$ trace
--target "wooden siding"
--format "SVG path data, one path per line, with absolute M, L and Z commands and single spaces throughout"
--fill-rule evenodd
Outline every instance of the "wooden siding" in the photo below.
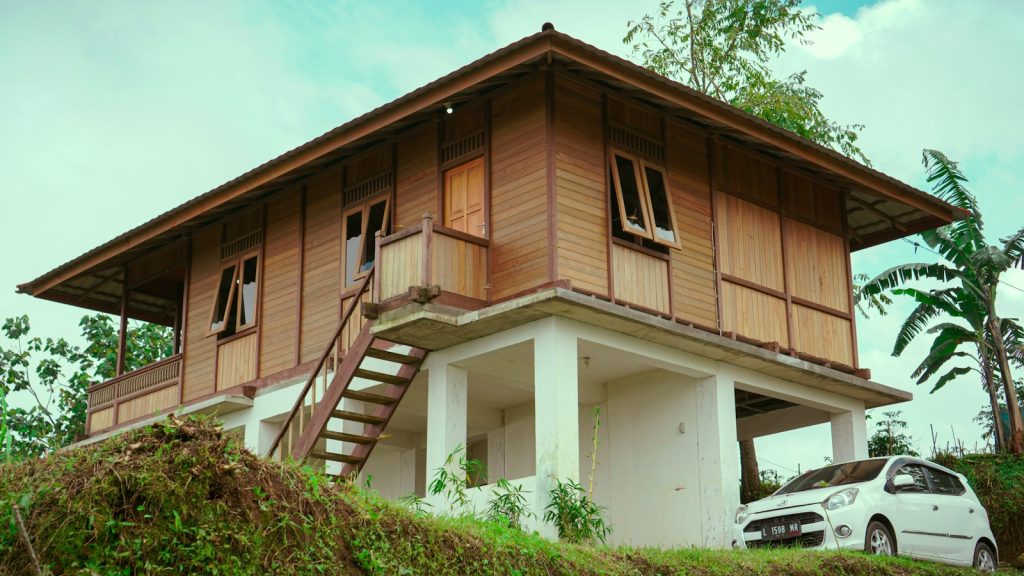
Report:
M 641 252 L 615 244 L 612 251 L 613 255 L 614 289 L 617 300 L 642 306 L 649 309 L 663 313 L 669 313 L 668 262 Z
M 559 278 L 572 280 L 573 286 L 598 294 L 608 295 L 608 227 L 606 174 L 602 124 L 602 99 L 600 93 L 559 77 L 556 84 L 555 125 L 555 181 L 557 193 L 557 273 Z
M 259 375 L 264 376 L 289 368 L 298 362 L 298 354 L 296 348 L 298 325 L 296 301 L 300 284 L 299 255 L 300 248 L 299 229 L 300 190 L 292 188 L 276 198 L 267 207 L 267 227 L 264 236 L 263 281 L 261 288 L 260 342 Z
M 114 407 L 112 406 L 107 408 L 91 413 L 89 417 L 90 425 L 87 433 L 103 430 L 114 425 Z
M 744 153 L 732 146 L 717 145 L 717 156 L 719 160 L 717 164 L 716 183 L 719 190 L 746 197 L 755 201 L 774 206 L 778 205 L 778 178 L 776 167 L 753 156 Z
M 419 224 L 424 213 L 436 215 L 438 204 L 437 186 L 438 182 L 437 147 L 437 129 L 433 123 L 424 129 L 415 133 L 398 143 L 397 162 L 397 173 L 395 195 L 396 200 L 392 209 L 394 214 L 395 232 L 406 226 L 413 226 Z
M 548 198 L 546 191 L 547 166 L 546 123 L 543 77 L 538 77 L 496 97 L 492 103 L 491 168 L 491 214 L 492 266 L 490 299 L 498 299 L 543 284 L 549 280 Z
M 186 343 L 184 350 L 184 379 L 182 396 L 185 402 L 214 392 L 214 359 L 216 351 L 216 336 L 208 336 L 210 325 L 210 319 L 214 296 L 220 276 L 220 231 L 218 226 L 213 225 L 196 232 L 193 237 L 192 260 L 190 278 Z
M 789 255 L 787 259 L 787 270 L 790 294 L 845 313 L 850 313 L 850 293 L 846 262 L 846 241 L 841 237 L 797 221 L 787 218 L 785 222 L 786 244 Z
M 256 379 L 257 351 L 257 336 L 255 332 L 219 344 L 217 352 L 217 383 L 216 390 L 221 391 Z
M 783 265 L 780 221 L 777 213 L 729 194 L 718 194 L 717 203 L 720 249 L 720 268 L 722 273 L 732 275 L 780 292 L 785 290 Z
M 486 298 L 487 248 L 435 231 L 430 249 L 431 257 L 431 276 L 433 283 L 438 285 L 445 291 L 482 300 Z
M 305 362 L 319 357 L 339 322 L 339 296 L 341 292 L 340 262 L 341 258 L 341 170 L 336 168 L 318 174 L 310 179 L 307 190 L 307 205 L 305 225 L 301 338 L 302 346 L 300 361 Z
M 139 396 L 120 404 L 118 408 L 118 422 L 125 422 L 153 415 L 157 413 L 177 405 L 179 392 L 177 386 L 171 386 L 156 391 L 152 393 Z M 96 414 L 93 414 L 93 429 L 101 429 L 96 427 Z
M 407 294 L 410 286 L 416 286 L 421 284 L 422 269 L 422 234 L 412 234 L 396 241 L 385 244 L 381 247 L 381 261 L 379 265 L 379 277 L 376 281 L 380 281 L 380 299 L 385 300 L 399 295 Z
M 727 332 L 732 332 L 765 342 L 777 342 L 784 347 L 790 347 L 787 332 L 786 301 L 782 299 L 742 286 L 724 281 L 722 286 L 723 294 L 723 318 L 722 329 Z
M 844 219 L 841 193 L 838 188 L 822 184 L 784 170 L 780 177 L 782 192 L 783 206 L 786 213 L 800 217 L 805 220 L 813 222 L 819 226 L 839 233 L 843 233 Z
M 672 274 L 674 316 L 710 327 L 718 326 L 717 298 L 716 294 L 712 229 L 711 199 L 709 184 L 707 138 L 671 123 L 667 127 L 667 165 L 670 189 L 679 227 L 681 250 L 670 250 Z
M 797 350 L 821 358 L 840 362 L 850 366 L 854 365 L 853 345 L 850 321 L 839 317 L 803 306 L 794 303 L 793 308 L 793 330 L 794 346 Z

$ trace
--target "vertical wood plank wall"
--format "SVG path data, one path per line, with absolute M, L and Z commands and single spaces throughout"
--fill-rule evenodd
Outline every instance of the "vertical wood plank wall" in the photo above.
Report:
M 268 205 L 266 229 L 264 235 L 264 249 L 261 318 L 260 316 L 259 375 L 270 375 L 298 364 L 298 355 L 296 351 L 297 333 L 299 326 L 296 301 L 300 284 L 299 269 L 300 189 L 292 188 L 276 196 Z
M 342 174 L 339 166 L 315 175 L 308 180 L 305 225 L 302 308 L 301 321 L 301 341 L 300 362 L 315 360 L 321 355 L 340 319 L 341 269 L 341 205 Z
M 544 87 L 542 74 L 496 97 L 491 104 L 491 216 L 492 228 L 490 232 L 491 284 L 490 299 L 499 299 L 533 286 L 538 286 L 548 281 L 548 209 L 546 189 L 547 170 Z
M 215 384 L 214 365 L 216 350 L 216 337 L 208 337 L 209 324 L 214 295 L 219 278 L 220 268 L 220 229 L 218 225 L 211 225 L 193 233 L 192 257 L 190 278 L 187 327 L 187 344 L 184 350 L 184 365 L 183 400 L 187 401 L 213 393 Z
M 488 106 L 474 107 L 474 114 L 489 114 L 489 249 L 472 249 L 476 261 L 486 256 L 490 266 L 489 290 L 472 296 L 494 301 L 547 283 L 553 266 L 557 279 L 569 279 L 574 287 L 602 296 L 618 298 L 672 315 L 681 321 L 715 327 L 851 365 L 855 360 L 841 192 L 731 147 L 715 144 L 716 165 L 710 166 L 708 135 L 675 121 L 651 122 L 652 115 L 618 107 L 613 111 L 618 124 L 633 122 L 638 133 L 664 141 L 665 167 L 682 245 L 664 260 L 609 242 L 608 194 L 603 95 L 598 88 L 556 73 L 554 80 L 554 119 L 549 126 L 544 73 L 495 91 Z M 339 321 L 341 286 L 341 227 L 343 181 L 355 177 L 338 163 L 267 199 L 258 344 L 245 350 L 259 357 L 247 377 L 269 377 L 319 356 Z M 214 393 L 216 371 L 233 370 L 217 362 L 217 339 L 206 334 L 219 271 L 220 225 L 214 224 L 193 232 L 183 390 L 185 402 Z M 386 145 L 394 152 L 393 232 L 419 224 L 425 211 L 439 217 L 439 123 L 430 121 Z M 718 225 L 720 270 L 726 277 L 718 295 L 713 227 Z M 461 120 L 443 117 L 447 140 L 458 136 Z M 383 286 L 388 295 L 406 293 L 405 279 Z M 547 196 L 549 165 L 554 169 L 555 202 Z M 650 277 L 625 277 L 623 271 L 650 267 Z M 480 281 L 453 277 L 449 281 L 469 290 Z M 462 123 L 477 131 L 482 121 L 475 116 Z M 549 227 L 551 209 L 555 210 L 553 234 Z M 301 188 L 305 188 L 305 211 L 301 210 Z

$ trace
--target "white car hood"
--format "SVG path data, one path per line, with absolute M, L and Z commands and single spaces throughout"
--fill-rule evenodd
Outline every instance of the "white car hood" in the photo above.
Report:
M 819 488 L 794 493 L 774 495 L 748 504 L 748 514 L 752 516 L 768 512 L 813 504 L 819 504 L 833 494 L 852 487 L 858 487 L 861 483 L 838 486 Z

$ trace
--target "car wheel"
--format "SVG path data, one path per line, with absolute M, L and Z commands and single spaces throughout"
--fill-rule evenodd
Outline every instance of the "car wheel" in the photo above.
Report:
M 981 572 L 995 572 L 996 568 L 996 562 L 995 555 L 991 547 L 983 543 L 978 543 L 974 552 L 973 566 Z
M 866 533 L 865 546 L 865 552 L 875 555 L 886 556 L 894 556 L 896 553 L 896 543 L 889 529 L 883 523 L 876 521 L 872 521 L 869 525 Z

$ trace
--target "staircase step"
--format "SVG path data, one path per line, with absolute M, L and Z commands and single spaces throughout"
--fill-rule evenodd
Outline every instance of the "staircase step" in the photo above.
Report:
M 366 391 L 361 391 L 346 389 L 341 393 L 343 397 L 355 400 L 384 405 L 390 405 L 396 403 L 398 399 L 394 397 Z
M 332 440 L 361 444 L 365 444 L 375 441 L 371 437 L 355 434 L 324 430 L 320 435 L 321 438 Z
M 338 462 L 349 464 L 357 464 L 361 463 L 363 459 L 361 458 L 343 454 L 332 453 L 314 450 L 310 452 L 309 456 L 313 458 Z
M 380 424 L 385 422 L 384 418 L 372 415 L 342 410 L 334 410 L 330 413 L 332 417 L 347 420 L 360 422 L 370 424 Z
M 414 364 L 420 362 L 421 359 L 417 357 L 372 347 L 371 347 L 366 351 L 366 356 L 401 364 Z
M 383 383 L 396 384 L 404 384 L 408 382 L 408 379 L 398 376 L 362 369 L 357 369 L 354 376 Z

